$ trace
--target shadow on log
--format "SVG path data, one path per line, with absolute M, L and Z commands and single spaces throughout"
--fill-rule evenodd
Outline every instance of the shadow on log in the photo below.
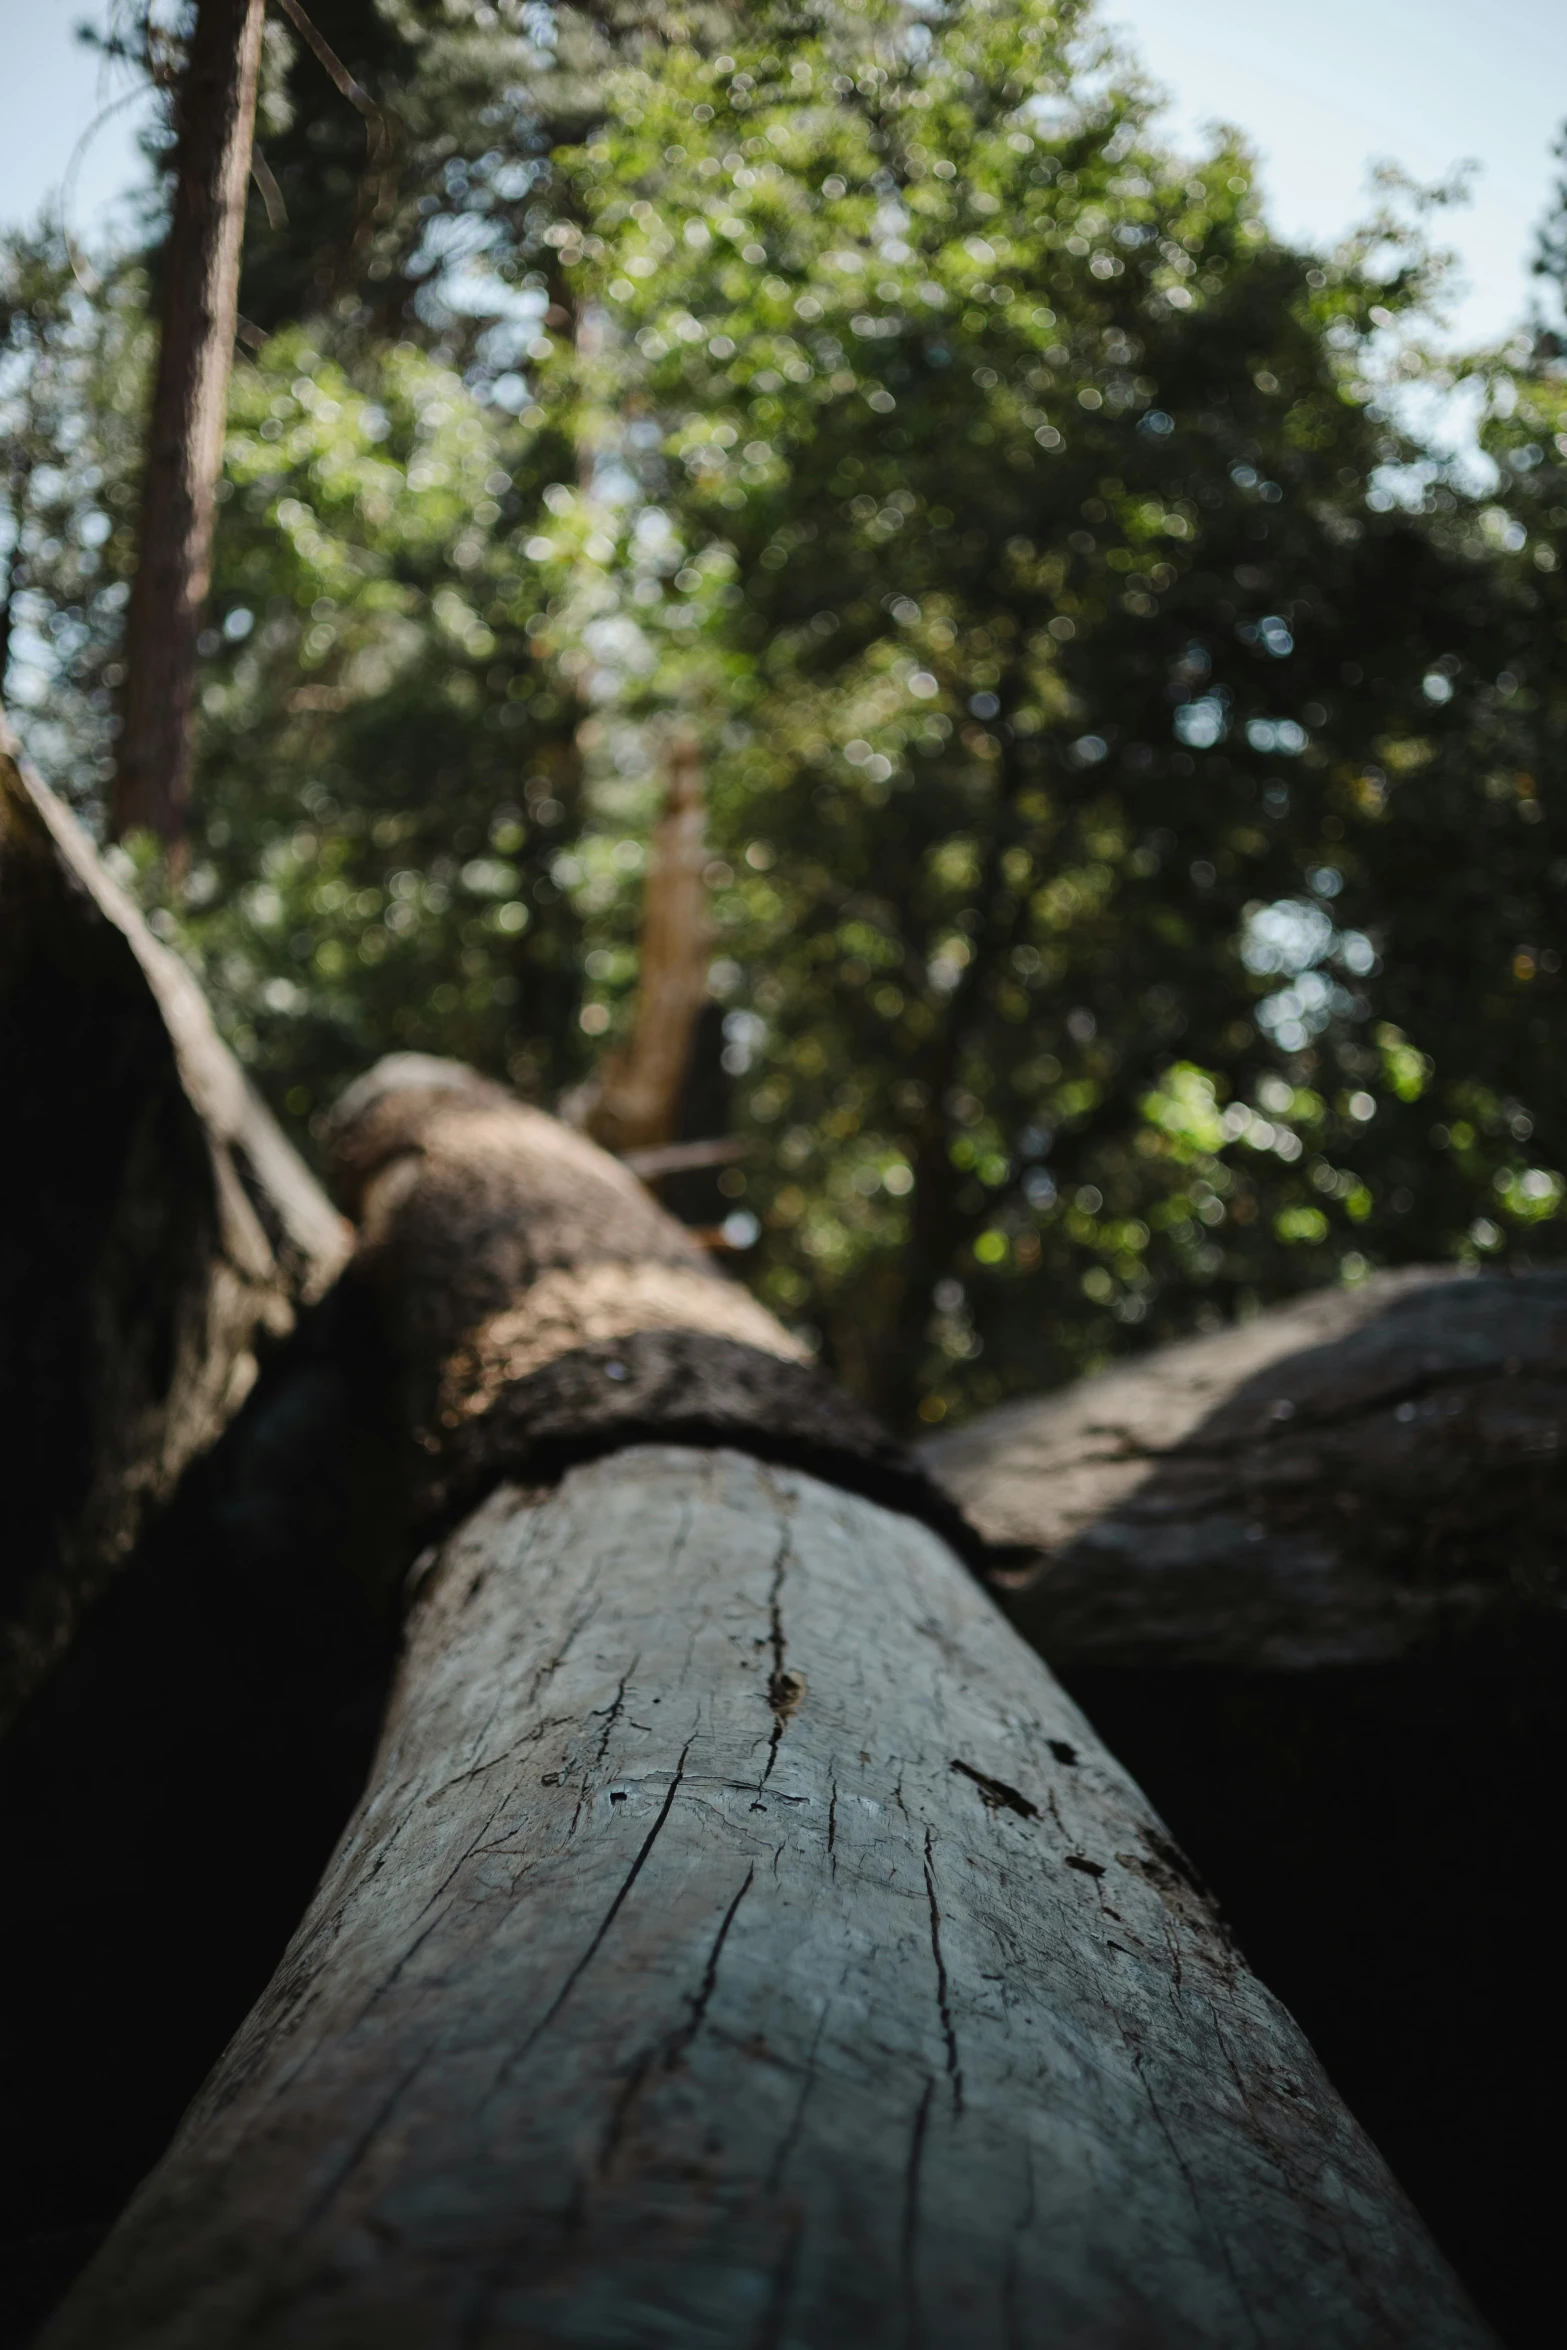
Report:
M 365 1782 L 399 1638 L 398 1584 L 412 1554 L 403 1465 L 376 1343 L 352 1292 L 341 1289 L 302 1319 L 221 1441 L 193 1467 L 0 1746 L 0 1852 L 9 1921 L 0 1959 L 0 2346 L 21 2350 L 168 2141 L 185 2106 L 277 1962 Z
M 0 1942 L 0 2101 L 7 2115 L 0 2184 L 0 2340 L 21 2341 L 147 2166 L 286 1937 L 363 1780 L 391 1653 L 384 1604 L 376 1643 L 319 1502 L 354 1454 L 341 1408 L 321 1414 L 322 1386 L 345 1386 L 339 1309 L 314 1307 L 346 1258 L 351 1236 L 219 1040 L 195 982 L 151 933 L 68 812 L 0 745 L 0 1092 L 7 1132 L 0 1164 L 0 1403 L 7 1530 L 0 1581 L 0 1836 L 8 1926 Z M 361 1542 L 376 1518 L 374 1479 L 337 1518 Z M 352 1394 L 374 1394 L 373 1364 Z
M 1517 2350 L 1554 2343 L 1560 2333 L 1554 2145 L 1566 2086 L 1559 2028 L 1553 1854 L 1567 1777 L 1567 1276 L 1468 1279 L 1422 1270 L 1319 1295 L 1237 1330 L 1163 1351 L 1046 1400 L 1006 1406 L 922 1450 L 977 1526 L 1017 1562 L 997 1583 L 1010 1617 L 1050 1661 L 1217 1888 L 1249 1959 L 1289 2006 L 1488 2313 Z
M 259 1348 L 286 1335 L 300 1305 L 320 1296 L 347 1256 L 349 1234 L 218 1038 L 198 988 L 107 873 L 73 818 L 0 744 L 0 1095 L 7 1125 L 0 1180 L 0 1427 L 4 1431 L 7 1538 L 0 1580 L 0 1730 L 65 1649 L 84 1611 L 132 1552 L 141 1526 L 238 1410 L 255 1376 Z
M 459 1071 L 399 1061 L 346 1103 L 337 1149 L 365 1234 L 353 1282 L 426 1465 L 423 1507 L 479 1506 L 422 1567 L 406 1653 L 370 1785 L 289 1951 L 172 2145 L 50 2325 L 50 2350 L 265 2350 L 534 2350 L 606 2344 L 1040 2346 L 1464 2345 L 1490 2339 L 1287 2016 L 1244 1968 L 1158 1819 L 927 1519 L 951 1515 L 897 1452 L 811 1379 L 784 1332 L 714 1274 L 618 1166 Z M 552 1492 L 514 1482 L 516 1464 L 558 1458 L 575 1410 L 579 1459 Z M 663 1410 L 681 1444 L 647 1440 Z

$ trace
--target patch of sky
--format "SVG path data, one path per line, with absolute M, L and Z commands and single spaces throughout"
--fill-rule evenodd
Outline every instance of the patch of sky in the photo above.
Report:
M 621 613 L 590 620 L 582 631 L 583 644 L 599 669 L 619 675 L 645 676 L 656 666 L 656 657 L 643 632 L 629 615 Z
M 1225 698 L 1218 692 L 1212 692 L 1178 706 L 1173 713 L 1173 727 L 1177 739 L 1188 748 L 1211 749 L 1222 740 L 1229 729 Z
M 1337 929 L 1323 906 L 1306 899 L 1285 899 L 1249 910 L 1241 936 L 1241 957 L 1247 968 L 1259 977 L 1284 976 L 1289 984 L 1260 1000 L 1255 1011 L 1258 1024 L 1283 1051 L 1300 1051 L 1335 1018 L 1354 1014 L 1356 1000 L 1322 965 L 1332 960 L 1352 976 L 1367 976 L 1377 960 L 1374 945 L 1361 931 Z
M 724 1045 L 721 1057 L 723 1069 L 733 1077 L 747 1074 L 766 1040 L 767 1028 L 765 1020 L 753 1011 L 738 1009 L 726 1013 L 723 1023 Z
M 1257 975 L 1298 973 L 1327 957 L 1335 938 L 1335 925 L 1322 907 L 1303 900 L 1287 899 L 1255 909 L 1248 917 L 1242 937 L 1241 956 L 1247 968 Z
M 1276 752 L 1286 756 L 1297 756 L 1306 748 L 1308 737 L 1305 730 L 1293 719 L 1255 719 L 1248 721 L 1245 729 L 1248 742 L 1253 749 L 1266 753 Z

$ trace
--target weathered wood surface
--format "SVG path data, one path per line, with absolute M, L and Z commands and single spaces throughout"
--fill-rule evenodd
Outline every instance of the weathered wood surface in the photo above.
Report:
M 935 1534 L 870 1502 L 734 1453 L 645 1446 L 576 1469 L 547 1497 L 503 1486 L 450 1541 L 425 1582 L 373 1781 L 286 1959 L 160 2164 L 43 2338 L 48 2350 L 453 2350 L 766 2345 L 1085 2346 L 1478 2345 L 1490 2339 L 1292 2023 L 1240 1962 L 1136 1788 Z
M 255 1375 L 258 1347 L 288 1330 L 299 1305 L 320 1295 L 348 1256 L 349 1233 L 219 1040 L 196 984 L 109 875 L 73 818 L 0 744 L 0 1090 L 7 1144 L 0 1156 L 0 1416 L 9 1525 L 0 1593 L 0 1727 L 63 1650 L 84 1609 L 131 1550 L 142 1522 L 238 1409 Z
M 1567 2092 L 1567 2052 L 1560 2027 L 1554 1870 L 1567 1777 L 1567 1278 L 1557 1272 L 1468 1279 L 1431 1268 L 1313 1297 L 1235 1331 L 1159 1352 L 1054 1397 L 1008 1406 L 923 1449 L 983 1532 L 1015 1548 L 1018 1570 L 997 1593 L 1150 1796 L 1220 1895 L 1247 1956 L 1291 2009 L 1482 2306 L 1514 2350 L 1553 2350 L 1561 2332 L 1556 2166 L 1545 2160 Z
M 26 2343 L 166 2142 L 180 2114 L 267 1980 L 364 1785 L 397 1644 L 403 1582 L 416 1554 L 504 1474 L 551 1482 L 566 1464 L 649 1434 L 742 1443 L 963 1530 L 952 1507 L 883 1431 L 800 1362 L 795 1344 L 607 1154 L 457 1065 L 399 1056 L 352 1090 L 335 1121 L 334 1151 L 345 1198 L 365 1219 L 357 1263 L 274 1356 L 224 1438 L 195 1465 L 0 1749 L 0 1870 L 23 1928 L 0 1948 L 0 2345 Z M 126 1917 L 157 1919 L 157 1937 L 124 1934 Z
M 1460 1637 L 1487 1622 L 1561 1612 L 1567 1580 L 1567 1274 L 1464 1278 L 1447 1269 L 1419 1268 L 1316 1294 L 1234 1330 L 1161 1350 L 1054 1396 L 1008 1405 L 921 1447 L 922 1456 L 985 1537 L 1018 1553 L 1004 1601 L 1013 1619 L 1058 1667 L 1206 1664 L 1289 1669 L 1392 1659 L 1424 1642 Z

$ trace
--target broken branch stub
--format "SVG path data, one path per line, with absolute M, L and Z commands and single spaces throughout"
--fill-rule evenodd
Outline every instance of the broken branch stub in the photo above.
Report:
M 106 871 L 80 827 L 46 788 L 0 745 L 0 1099 L 7 1105 L 7 1148 L 0 1156 L 0 1418 L 8 1448 L 9 1541 L 0 1608 L 0 1727 L 65 1647 L 83 1611 L 131 1550 L 147 1513 L 167 1499 L 184 1468 L 230 1421 L 254 1378 L 258 1347 L 291 1327 L 297 1307 L 320 1296 L 348 1257 L 350 1235 L 219 1039 L 197 986 Z

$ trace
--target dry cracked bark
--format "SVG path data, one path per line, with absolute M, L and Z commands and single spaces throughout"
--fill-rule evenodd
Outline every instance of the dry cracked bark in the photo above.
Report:
M 0 1424 L 6 1433 L 9 1540 L 0 1609 L 0 1728 L 63 1652 L 84 1612 L 132 1552 L 140 1527 L 238 1410 L 255 1376 L 259 1351 L 288 1332 L 300 1307 L 323 1294 L 349 1253 L 348 1232 L 223 1045 L 190 973 L 157 941 L 68 812 L 0 743 L 0 1088 L 9 1130 L 0 1163 Z
M 286 1957 L 178 2136 L 48 2331 L 50 2350 L 282 2344 L 349 2350 L 662 2341 L 826 2345 L 1476 2343 L 1490 2339 L 1287 2016 L 1242 1964 L 1154 1814 L 941 1536 L 942 1514 L 907 1463 L 819 1388 L 755 1316 L 613 1164 L 461 1074 L 402 1062 L 350 1103 L 338 1146 L 368 1234 L 359 1273 L 440 1508 L 491 1492 L 426 1563 L 402 1671 L 368 1792 Z
M 502 1486 L 448 1543 L 425 1584 L 371 1787 L 286 1958 L 160 2165 L 43 2339 L 47 2350 L 223 2350 L 228 2343 L 316 2350 L 681 2343 L 1016 2345 L 1481 2344 L 1489 2339 L 1296 2029 L 1237 1957 L 1143 1798 L 934 1533 L 875 1504 L 733 1452 L 637 1446 L 573 1470 L 549 1496 Z
M 999 1594 L 1216 1885 L 1248 1956 L 1297 2017 L 1484 2307 L 1515 2350 L 1546 2350 L 1560 2332 L 1552 2143 L 1567 2082 L 1556 2010 L 1553 1850 L 1567 1781 L 1567 1439 L 1567 1279 L 1556 1273 L 1469 1278 L 1431 1267 L 1319 1294 L 1237 1330 L 1159 1351 L 1056 1396 L 1006 1406 L 923 1451 L 982 1530 L 1012 1554 Z
M 966 1540 L 957 1512 L 880 1429 L 801 1366 L 793 1343 L 609 1157 L 462 1068 L 403 1056 L 358 1089 L 338 1125 L 338 1179 L 364 1221 L 358 1261 L 276 1354 L 223 1440 L 199 1461 L 0 1749 L 0 1856 L 24 1931 L 0 1940 L 0 2098 L 15 2126 L 0 2140 L 0 2342 L 12 2350 L 34 2330 L 167 2140 L 189 2098 L 268 1977 L 363 1786 L 395 1651 L 401 1583 L 417 1551 L 505 1473 L 541 1480 L 651 1431 L 704 1443 L 737 1442 L 906 1507 Z M 157 1920 L 157 1933 L 125 1933 L 125 1919 Z

